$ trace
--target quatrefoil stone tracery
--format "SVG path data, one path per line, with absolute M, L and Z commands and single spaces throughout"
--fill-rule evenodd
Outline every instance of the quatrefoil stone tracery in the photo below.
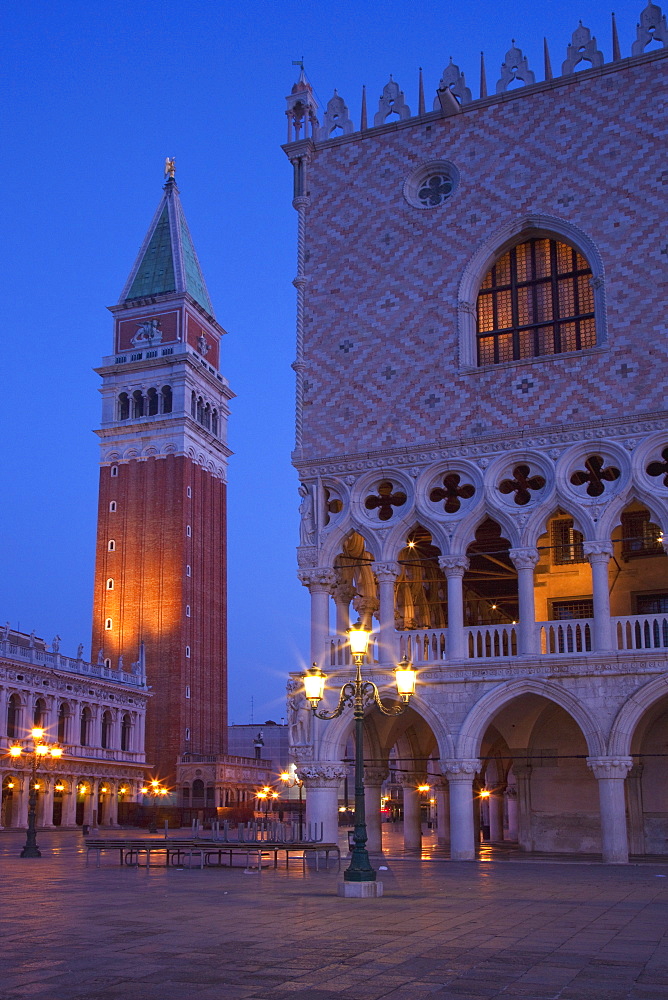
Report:
M 668 446 L 662 450 L 661 455 L 663 461 L 654 461 L 648 464 L 646 470 L 648 475 L 652 477 L 658 477 L 663 476 L 663 485 L 668 487 Z
M 498 487 L 500 493 L 507 495 L 514 494 L 514 502 L 518 505 L 526 505 L 532 500 L 531 493 L 540 491 L 544 488 L 546 480 L 542 475 L 531 475 L 530 465 L 520 464 L 513 469 L 513 479 L 506 479 L 501 481 Z
M 606 482 L 612 482 L 620 478 L 621 473 L 617 467 L 610 465 L 606 467 L 604 458 L 599 455 L 591 455 L 584 462 L 585 468 L 576 470 L 570 477 L 571 484 L 575 486 L 586 486 L 586 494 L 592 497 L 600 497 L 606 489 Z
M 406 494 L 400 490 L 394 490 L 394 486 L 390 480 L 382 480 L 378 486 L 378 495 L 369 494 L 366 498 L 364 502 L 366 510 L 378 510 L 378 516 L 379 520 L 384 521 L 390 520 L 394 513 L 393 508 L 404 505 L 407 499 Z
M 443 508 L 446 513 L 455 513 L 461 508 L 461 500 L 467 500 L 475 495 L 475 487 L 469 483 L 461 484 L 461 476 L 457 473 L 452 472 L 444 475 L 442 479 L 442 485 L 432 489 L 429 494 L 429 500 L 434 503 L 439 503 L 443 501 Z

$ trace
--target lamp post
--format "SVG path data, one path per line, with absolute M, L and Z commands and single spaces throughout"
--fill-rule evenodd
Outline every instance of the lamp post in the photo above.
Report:
M 28 823 L 26 842 L 20 856 L 26 858 L 41 857 L 41 853 L 37 845 L 36 832 L 37 780 L 38 767 L 40 763 L 44 766 L 52 765 L 62 756 L 63 748 L 54 744 L 49 744 L 44 741 L 45 730 L 41 727 L 31 728 L 32 750 L 20 744 L 15 744 L 9 747 L 9 756 L 15 760 L 29 758 L 31 769 L 29 783 Z
M 356 669 L 355 682 L 348 682 L 341 687 L 338 705 L 333 711 L 318 711 L 317 707 L 323 696 L 326 678 L 323 672 L 314 664 L 303 676 L 304 690 L 315 716 L 323 720 L 331 720 L 341 715 L 347 705 L 352 705 L 355 723 L 355 823 L 350 865 L 344 872 L 344 882 L 376 882 L 376 872 L 371 865 L 366 847 L 367 839 L 365 812 L 364 786 L 363 725 L 365 705 L 372 703 L 386 716 L 397 716 L 404 712 L 415 689 L 416 673 L 408 659 L 404 658 L 395 669 L 396 685 L 402 704 L 388 708 L 383 705 L 375 682 L 363 681 L 361 669 L 368 645 L 370 634 L 359 622 L 348 629 L 349 643 Z
M 297 787 L 299 794 L 298 821 L 298 829 L 299 841 L 302 842 L 303 832 L 303 780 L 298 777 L 296 773 L 282 772 L 279 778 L 286 784 L 288 788 Z
M 149 784 L 142 787 L 140 792 L 144 795 L 149 795 L 153 797 L 153 806 L 149 823 L 148 833 L 157 833 L 157 824 L 158 798 L 167 795 L 168 791 L 157 779 L 152 779 Z

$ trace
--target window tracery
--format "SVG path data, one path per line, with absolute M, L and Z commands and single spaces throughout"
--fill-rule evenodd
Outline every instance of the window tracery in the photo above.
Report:
M 534 238 L 513 247 L 500 257 L 486 274 L 478 293 L 477 316 L 478 365 L 482 366 L 591 348 L 596 344 L 592 271 L 586 259 L 568 244 L 546 238 Z

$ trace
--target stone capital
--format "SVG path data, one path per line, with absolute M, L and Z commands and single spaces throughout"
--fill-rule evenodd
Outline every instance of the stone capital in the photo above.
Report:
M 335 601 L 348 606 L 355 596 L 356 591 L 352 585 L 344 583 L 338 583 L 332 591 L 332 595 Z
M 404 773 L 399 776 L 399 783 L 406 789 L 411 789 L 417 791 L 418 785 L 429 783 L 427 773 L 407 772 L 409 773 Z
M 460 760 L 452 759 L 448 759 L 441 762 L 441 766 L 449 782 L 458 781 L 465 781 L 472 782 L 475 776 L 479 771 L 481 767 L 481 763 L 479 759 L 464 759 Z
M 365 785 L 381 785 L 385 781 L 389 774 L 388 768 L 376 767 L 364 767 L 364 781 Z
M 624 780 L 633 766 L 633 759 L 630 757 L 588 757 L 586 761 L 588 766 L 592 771 L 597 780 L 606 779 L 613 779 Z
M 613 543 L 607 540 L 599 541 L 587 541 L 586 539 L 583 543 L 583 551 L 586 558 L 592 563 L 609 561 L 613 554 Z
M 382 562 L 374 563 L 372 567 L 376 580 L 379 585 L 383 583 L 394 583 L 399 573 L 399 565 L 395 562 L 391 561 L 389 562 Z
M 322 592 L 331 593 L 336 584 L 336 575 L 332 569 L 320 567 L 303 568 L 298 571 L 298 577 L 301 583 L 312 592 Z
M 304 781 L 306 788 L 324 788 L 336 786 L 345 778 L 347 771 L 345 765 L 337 762 L 312 762 L 299 764 L 297 774 L 300 779 Z
M 529 569 L 533 570 L 538 561 L 539 557 L 537 549 L 533 547 L 526 547 L 522 548 L 511 548 L 509 551 L 509 556 L 517 570 L 525 570 Z
M 464 554 L 451 554 L 438 557 L 439 566 L 443 571 L 447 577 L 462 577 L 469 567 L 469 558 Z

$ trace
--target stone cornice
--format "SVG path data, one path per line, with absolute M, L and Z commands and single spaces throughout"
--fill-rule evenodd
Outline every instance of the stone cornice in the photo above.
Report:
M 308 457 L 293 455 L 293 464 L 303 479 L 310 479 L 317 475 L 356 473 L 391 466 L 407 467 L 425 465 L 438 461 L 461 457 L 472 459 L 489 458 L 512 449 L 562 450 L 568 446 L 582 441 L 595 442 L 605 439 L 636 438 L 640 435 L 668 428 L 668 411 L 659 411 L 624 420 L 610 418 L 571 424 L 556 430 L 529 428 L 510 435 L 495 434 L 457 439 L 451 442 L 437 441 L 418 448 L 390 448 L 345 455 L 345 459 L 333 455 L 310 459 Z

